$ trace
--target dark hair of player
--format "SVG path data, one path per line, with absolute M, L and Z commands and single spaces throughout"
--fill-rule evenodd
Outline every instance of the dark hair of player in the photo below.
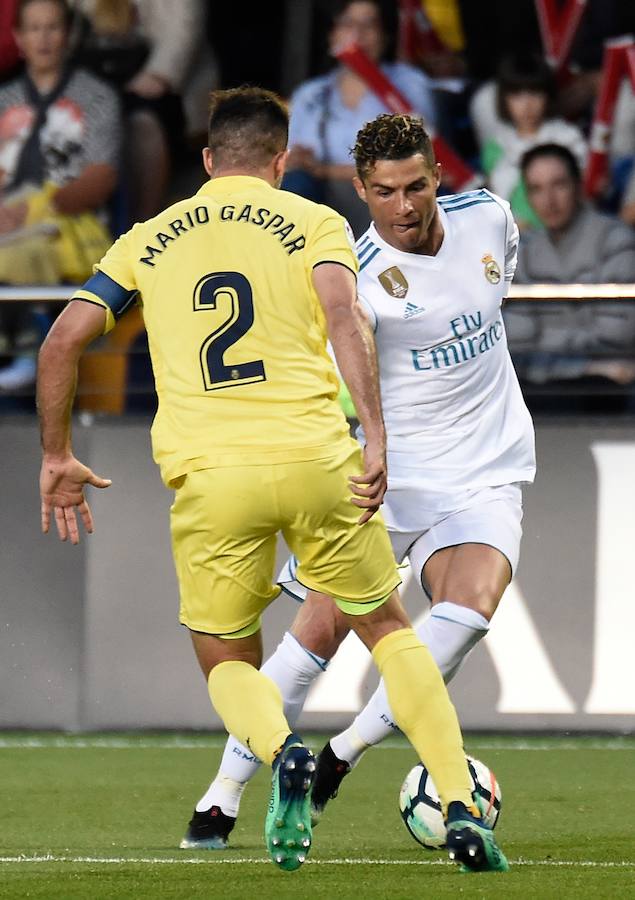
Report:
M 272 92 L 261 88 L 245 86 L 238 88 L 214 91 L 211 95 L 208 135 L 208 145 L 218 165 L 225 167 L 239 166 L 254 169 L 266 166 L 276 154 L 286 149 L 288 137 L 288 111 L 282 99 Z
M 355 145 L 352 151 L 355 161 L 358 176 L 363 181 L 370 173 L 378 161 L 407 159 L 419 153 L 423 156 L 428 167 L 435 168 L 436 161 L 430 137 L 426 131 L 422 120 L 416 116 L 401 114 L 382 114 L 367 124 L 358 132 Z
M 73 13 L 66 0 L 47 0 L 47 2 L 52 2 L 58 6 L 63 15 L 66 28 L 69 30 L 73 19 Z M 42 2 L 42 0 L 19 0 L 15 17 L 16 28 L 20 28 L 22 24 L 23 16 L 25 9 L 30 5 L 36 2 Z
M 521 54 L 504 58 L 499 68 L 497 82 L 497 104 L 499 117 L 506 121 L 511 121 L 506 101 L 508 95 L 525 91 L 545 95 L 547 101 L 545 117 L 553 116 L 556 93 L 556 84 L 553 71 L 543 58 L 536 54 Z
M 524 179 L 528 169 L 536 159 L 551 158 L 555 158 L 562 162 L 566 168 L 571 179 L 578 185 L 581 180 L 581 173 L 579 164 L 574 154 L 566 147 L 562 145 L 554 143 L 546 143 L 534 147 L 525 152 L 521 159 L 520 168 Z

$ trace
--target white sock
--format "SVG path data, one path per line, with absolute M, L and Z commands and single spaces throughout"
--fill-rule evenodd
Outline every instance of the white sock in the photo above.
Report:
M 205 793 L 196 805 L 196 810 L 200 812 L 206 811 L 215 805 L 220 807 L 225 815 L 236 817 L 238 812 L 241 797 L 247 783 L 257 771 L 260 765 L 260 760 L 246 748 L 230 735 L 226 743 L 220 767 L 216 776 Z
M 327 669 L 328 662 L 305 648 L 296 637 L 287 631 L 272 656 L 264 664 L 261 671 L 268 675 L 279 687 L 282 695 L 285 715 L 291 728 L 295 726 L 300 716 L 310 688 L 315 678 Z
M 225 815 L 237 818 L 241 797 L 247 782 L 239 782 L 223 774 L 221 769 L 218 773 L 206 792 L 197 803 L 195 809 L 199 812 L 203 812 L 217 805 Z M 232 746 L 232 751 L 240 752 L 241 746 L 230 736 L 225 752 Z M 256 761 L 254 772 L 258 769 L 260 763 Z M 251 760 L 257 759 L 252 755 Z
M 415 630 L 421 640 L 427 646 L 447 683 L 453 678 L 467 654 L 489 630 L 489 620 L 474 610 L 445 600 L 432 607 L 431 615 Z M 399 731 L 393 719 L 382 679 L 373 695 L 348 729 L 331 739 L 331 747 L 336 756 L 354 766 L 368 747 L 378 743 L 391 734 Z
M 487 633 L 489 629 L 489 621 L 482 615 L 473 609 L 447 601 L 442 601 L 432 607 L 431 614 L 422 624 L 417 631 L 421 640 L 428 647 L 440 670 L 446 684 L 453 679 L 466 656 Z
M 307 650 L 291 633 L 287 632 L 273 654 L 263 665 L 261 671 L 270 677 L 279 687 L 282 695 L 285 715 L 289 724 L 293 728 L 300 715 L 310 687 L 316 677 L 327 668 L 328 662 Z M 196 806 L 197 811 L 204 811 L 217 804 L 225 814 L 237 817 L 241 796 L 247 782 L 255 775 L 262 762 L 230 734 L 226 744 L 218 774 Z

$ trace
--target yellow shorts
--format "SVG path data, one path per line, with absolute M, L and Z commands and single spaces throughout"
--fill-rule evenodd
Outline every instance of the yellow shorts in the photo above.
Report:
M 280 531 L 300 562 L 297 573 L 301 583 L 348 603 L 376 605 L 376 601 L 388 597 L 400 581 L 384 523 L 378 514 L 361 527 L 356 523 L 361 511 L 352 504 L 348 476 L 364 471 L 360 447 L 351 439 L 335 457 L 283 464 L 204 469 L 187 474 L 176 491 L 171 513 L 172 546 L 180 589 L 180 621 L 194 631 L 239 638 L 258 631 L 261 613 L 278 595 L 281 589 L 273 583 L 277 535 Z

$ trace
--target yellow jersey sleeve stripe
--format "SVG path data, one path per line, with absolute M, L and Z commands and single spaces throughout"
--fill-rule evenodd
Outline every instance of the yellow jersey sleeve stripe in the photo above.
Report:
M 314 269 L 321 265 L 328 264 L 333 264 L 340 265 L 352 272 L 352 273 L 357 280 L 357 271 L 355 267 L 349 261 L 345 261 L 334 259 L 326 259 L 316 262 L 313 266 Z
M 316 213 L 320 214 L 320 218 L 316 218 L 313 233 L 308 237 L 306 251 L 308 267 L 312 268 L 319 262 L 338 261 L 357 272 L 358 263 L 354 248 L 354 239 L 348 234 L 346 221 L 342 216 L 325 207 L 316 207 Z

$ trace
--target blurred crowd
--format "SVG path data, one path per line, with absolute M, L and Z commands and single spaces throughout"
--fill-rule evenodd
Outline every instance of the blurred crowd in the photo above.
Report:
M 591 125 L 598 97 L 605 40 L 635 33 L 634 0 L 588 0 L 565 68 L 546 62 L 535 0 L 421 0 L 419 27 L 425 38 L 403 59 L 403 31 L 398 42 L 398 0 L 314 0 L 312 40 L 306 50 L 309 77 L 291 91 L 290 155 L 284 187 L 335 207 L 347 217 L 357 236 L 368 226 L 367 212 L 351 185 L 353 169 L 349 152 L 359 127 L 386 109 L 386 98 L 340 58 L 340 51 L 354 43 L 410 107 L 474 172 L 473 185 L 483 184 L 510 202 L 522 235 L 516 283 L 635 283 L 635 92 L 625 77 L 619 91 L 606 176 L 600 194 L 589 201 L 583 188 Z M 256 33 L 259 14 L 279 29 L 275 11 L 250 3 L 235 12 L 218 0 L 4 0 L 0 9 L 0 285 L 82 283 L 113 237 L 178 197 L 182 179 L 202 180 L 198 152 L 205 141 L 207 98 L 211 88 L 256 79 L 260 58 L 267 87 L 281 88 L 282 79 L 271 84 L 272 33 L 261 32 L 260 51 L 244 52 L 244 15 L 251 15 Z M 506 316 L 511 346 L 520 375 L 531 386 L 598 379 L 613 385 L 635 384 L 635 305 L 616 301 L 610 304 L 509 305 Z M 24 303 L 0 303 L 0 395 L 18 394 L 34 384 L 36 351 L 55 309 Z M 448 194 L 457 188 L 448 175 L 441 189 Z

